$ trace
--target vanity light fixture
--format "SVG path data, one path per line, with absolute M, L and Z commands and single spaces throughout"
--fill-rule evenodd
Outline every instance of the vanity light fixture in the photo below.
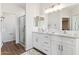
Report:
M 62 10 L 63 7 L 62 4 L 58 3 L 51 6 L 51 7 L 45 10 L 45 14 L 47 14 L 53 12 L 60 10 Z

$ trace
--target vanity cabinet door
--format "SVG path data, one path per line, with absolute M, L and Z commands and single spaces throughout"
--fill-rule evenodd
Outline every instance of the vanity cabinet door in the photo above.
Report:
M 61 47 L 62 55 L 73 55 L 74 44 L 74 40 L 72 38 L 66 37 L 62 37 L 62 43 Z
M 62 40 L 61 42 L 61 37 L 57 36 L 52 36 L 52 37 L 51 41 L 52 39 L 51 47 L 51 54 L 54 55 L 61 55 L 61 46 L 62 42 L 61 44 Z
M 63 43 L 63 45 L 61 47 L 62 55 L 73 55 L 73 51 L 74 47 L 70 45 Z
M 39 34 L 35 33 L 33 33 L 33 47 L 36 47 L 34 48 L 40 49 L 40 41 Z
M 55 55 L 61 55 L 60 47 L 60 45 L 61 47 L 60 42 L 52 40 L 52 51 L 51 49 L 52 53 L 50 54 Z

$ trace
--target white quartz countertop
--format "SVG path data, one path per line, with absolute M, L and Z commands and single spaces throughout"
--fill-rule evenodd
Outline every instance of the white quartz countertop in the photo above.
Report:
M 78 35 L 66 34 L 62 33 L 58 33 L 46 32 L 32 32 L 35 33 L 46 34 L 50 35 L 54 35 L 66 37 L 75 38 L 79 38 L 79 36 Z

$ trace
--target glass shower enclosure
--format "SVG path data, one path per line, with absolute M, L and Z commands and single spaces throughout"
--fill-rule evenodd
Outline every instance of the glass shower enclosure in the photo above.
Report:
M 25 47 L 25 20 L 26 18 L 24 14 L 23 16 L 19 17 L 19 41 L 21 45 Z

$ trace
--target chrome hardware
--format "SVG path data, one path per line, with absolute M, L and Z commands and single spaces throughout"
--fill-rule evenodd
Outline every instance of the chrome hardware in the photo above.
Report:
M 61 44 L 61 51 L 63 51 L 63 46 Z

